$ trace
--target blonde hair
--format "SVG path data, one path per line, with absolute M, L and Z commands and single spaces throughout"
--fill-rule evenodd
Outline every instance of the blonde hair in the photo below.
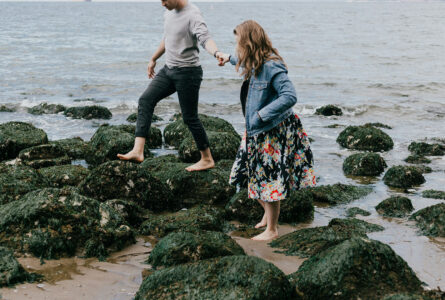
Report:
M 240 67 L 242 68 L 241 74 L 246 80 L 251 78 L 251 75 L 258 76 L 265 62 L 271 60 L 280 60 L 284 62 L 277 49 L 273 48 L 271 41 L 262 27 L 255 21 L 251 20 L 247 20 L 237 26 L 234 30 L 234 34 L 238 36 L 237 54 L 238 58 L 238 62 L 236 66 L 236 71 L 239 71 Z M 253 69 L 255 69 L 254 75 L 253 73 Z

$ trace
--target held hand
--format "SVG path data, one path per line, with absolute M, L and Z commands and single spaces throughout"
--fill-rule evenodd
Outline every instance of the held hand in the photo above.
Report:
M 148 64 L 148 76 L 151 80 L 152 79 L 155 77 L 155 71 L 156 61 L 152 60 L 150 60 L 150 62 Z
M 227 63 L 229 61 L 230 57 L 229 55 L 221 52 L 217 52 L 216 57 L 218 61 L 218 65 L 220 66 L 224 66 L 226 62 Z

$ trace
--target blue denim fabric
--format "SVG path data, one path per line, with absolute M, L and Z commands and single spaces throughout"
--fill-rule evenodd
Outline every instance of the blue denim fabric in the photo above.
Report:
M 265 62 L 259 75 L 251 77 L 246 104 L 246 115 L 245 113 L 247 135 L 252 136 L 272 129 L 283 121 L 293 113 L 292 107 L 297 101 L 296 92 L 294 87 L 287 75 L 287 70 L 283 62 L 272 60 Z M 233 54 L 230 58 L 230 63 L 235 66 L 238 60 Z

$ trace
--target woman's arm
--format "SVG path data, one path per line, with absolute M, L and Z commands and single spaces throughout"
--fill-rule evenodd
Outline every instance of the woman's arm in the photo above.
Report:
M 236 65 L 238 61 L 238 59 L 236 56 L 232 55 L 231 55 L 224 53 L 218 51 L 216 54 L 216 57 L 219 61 L 219 65 L 224 67 L 225 63 L 229 62 L 233 65 Z

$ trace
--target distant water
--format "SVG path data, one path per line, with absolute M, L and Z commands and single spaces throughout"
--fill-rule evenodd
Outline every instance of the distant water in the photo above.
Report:
M 428 137 L 445 137 L 445 2 L 405 3 L 392 2 L 370 3 L 278 3 L 274 2 L 265 3 L 197 3 L 204 15 L 214 39 L 222 51 L 233 52 L 234 46 L 233 28 L 245 19 L 255 19 L 264 27 L 289 66 L 289 75 L 294 83 L 298 94 L 298 102 L 294 109 L 300 116 L 307 131 L 315 140 L 312 145 L 321 184 L 340 182 L 347 183 L 361 183 L 354 179 L 345 177 L 341 169 L 344 158 L 352 152 L 339 147 L 335 140 L 342 128 L 331 129 L 324 126 L 336 123 L 345 125 L 380 122 L 393 126 L 392 130 L 385 130 L 395 141 L 395 149 L 383 155 L 389 166 L 403 163 L 410 142 Z M 15 120 L 29 121 L 46 131 L 51 139 L 80 136 L 88 140 L 102 121 L 71 120 L 61 115 L 34 116 L 26 113 L 26 108 L 43 102 L 58 103 L 70 106 L 96 103 L 109 107 L 113 113 L 112 124 L 123 123 L 128 115 L 136 110 L 138 98 L 148 84 L 146 72 L 148 60 L 159 44 L 163 26 L 163 9 L 159 3 L 0 3 L 0 103 L 18 106 L 17 113 L 0 113 L 0 122 Z M 408 262 L 421 278 L 433 287 L 440 286 L 445 290 L 445 279 L 441 270 L 445 270 L 445 241 L 416 236 L 414 228 L 402 222 L 380 217 L 373 207 L 387 197 L 398 192 L 387 188 L 378 178 L 370 183 L 375 190 L 370 196 L 350 204 L 331 208 L 316 208 L 316 224 L 323 224 L 333 217 L 344 217 L 346 207 L 359 206 L 372 212 L 368 220 L 384 225 L 387 230 L 369 236 L 387 243 Z M 201 53 L 204 76 L 200 97 L 200 112 L 220 116 L 232 122 L 240 133 L 244 124 L 239 102 L 240 79 L 231 66 L 217 67 L 214 58 L 206 53 Z M 432 188 L 443 190 L 445 185 L 445 158 L 437 157 L 430 165 L 434 172 L 425 176 L 427 182 L 409 195 L 416 210 L 440 201 L 421 198 L 420 191 Z M 326 104 L 338 104 L 346 114 L 338 118 L 329 118 L 312 115 L 316 108 Z M 161 102 L 156 112 L 166 119 L 179 110 L 176 95 Z M 94 101 L 78 102 L 74 100 L 93 97 Z M 158 63 L 158 70 L 163 64 L 162 58 Z

